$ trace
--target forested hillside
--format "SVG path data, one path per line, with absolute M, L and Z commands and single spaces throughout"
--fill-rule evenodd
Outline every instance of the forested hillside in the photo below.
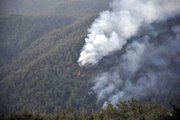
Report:
M 91 89 L 92 85 L 92 81 L 89 80 L 95 74 L 107 70 L 113 64 L 107 64 L 109 55 L 103 59 L 100 65 L 89 68 L 84 67 L 80 68 L 77 63 L 77 60 L 83 44 L 84 44 L 84 39 L 87 33 L 87 29 L 90 25 L 96 15 L 92 16 L 87 16 L 80 19 L 76 20 L 69 18 L 69 24 L 65 22 L 66 23 L 60 22 L 63 24 L 55 27 L 53 30 L 48 25 L 52 22 L 47 22 L 48 24 L 39 23 L 34 25 L 31 31 L 27 32 L 29 34 L 24 34 L 25 30 L 29 30 L 31 24 L 26 20 L 27 24 L 20 24 L 20 26 L 25 27 L 16 31 L 18 32 L 13 31 L 13 29 L 9 29 L 12 33 L 22 35 L 22 39 L 17 39 L 12 34 L 8 35 L 7 28 L 3 30 L 4 34 L 0 34 L 2 38 L 5 33 L 10 37 L 15 39 L 7 39 L 11 45 L 3 49 L 16 56 L 11 56 L 7 57 L 5 56 L 1 57 L 10 61 L 2 61 L 1 72 L 0 90 L 1 98 L 0 97 L 1 112 L 3 114 L 23 111 L 28 112 L 39 111 L 47 113 L 52 113 L 60 111 L 62 109 L 73 108 L 79 111 L 85 110 L 87 112 L 91 112 L 96 111 L 99 107 L 96 100 L 96 95 Z M 159 28 L 166 26 L 166 27 L 171 26 L 172 22 L 170 21 L 165 24 L 159 25 Z M 37 30 L 34 34 L 40 31 L 45 29 L 43 28 L 47 28 L 43 32 L 33 36 L 31 36 L 31 32 Z M 149 100 L 157 102 L 158 97 L 156 98 L 150 98 Z M 51 19 L 56 21 L 64 20 L 62 19 Z M 177 20 L 176 18 L 172 24 L 176 24 Z M 15 47 L 18 50 L 10 50 Z M 41 18 L 42 20 L 46 20 L 46 16 L 45 18 Z M 59 25 L 55 21 L 53 24 Z M 18 40 L 13 44 L 13 40 Z M 21 16 L 13 16 L 15 17 L 23 17 Z M 15 24 L 7 24 L 11 26 Z M 158 96 L 157 92 L 154 96 Z M 38 27 L 42 25 L 43 29 L 40 27 Z M 4 46 L 6 43 L 4 40 Z M 26 29 L 26 25 L 28 26 Z M 22 21 L 19 22 L 23 23 Z
M 110 104 L 108 104 L 106 108 L 102 109 L 98 112 L 88 113 L 84 111 L 82 111 L 79 113 L 77 113 L 77 111 L 71 108 L 69 108 L 66 110 L 61 109 L 58 113 L 54 114 L 49 114 L 34 112 L 35 113 L 12 114 L 8 116 L 1 116 L 0 119 L 5 120 L 179 120 L 180 118 L 180 106 L 176 107 L 172 107 L 174 108 L 170 111 L 167 111 L 164 107 L 160 106 L 157 106 L 150 103 L 141 103 L 141 104 L 134 100 L 130 100 L 132 101 L 122 102 L 118 103 L 116 107 Z
M 1 45 L 0 43 L 1 55 L 0 53 L 1 62 L 5 62 L 6 63 L 11 62 L 12 58 L 17 56 L 20 52 L 28 47 L 37 39 L 41 37 L 45 34 L 53 30 L 58 28 L 62 28 L 64 26 L 72 23 L 75 19 L 76 18 L 71 17 L 59 16 L 49 17 L 51 16 L 43 17 L 29 17 L 17 15 L 9 15 L 11 16 L 4 17 L 0 17 L 0 33 Z
M 96 109 L 95 95 L 91 92 L 88 77 L 91 73 L 82 70 L 82 74 L 80 73 L 82 68 L 79 68 L 77 61 L 79 53 L 84 42 L 84 39 L 87 33 L 87 29 L 91 23 L 101 10 L 107 8 L 108 4 L 108 0 L 99 1 L 91 0 L 86 1 L 84 0 L 52 0 L 38 0 L 31 1 L 13 0 L 15 1 L 7 0 L 2 0 L 0 4 L 1 8 L 0 17 L 0 92 L 0 113 L 3 114 L 21 111 L 42 111 L 50 113 L 57 111 L 62 108 L 73 107 L 80 110 L 85 108 L 89 111 Z
M 112 73 L 108 77 L 113 79 L 113 74 L 122 59 L 119 59 L 128 49 L 134 49 L 125 44 L 120 51 L 111 52 L 100 60 L 98 64 L 91 66 L 80 67 L 77 62 L 85 41 L 88 31 L 93 21 L 99 16 L 99 12 L 107 8 L 110 0 L 35 0 L 1 0 L 0 3 L 0 120 L 87 120 L 172 120 L 178 119 L 179 106 L 176 107 L 180 100 L 179 89 L 179 83 L 177 79 L 179 76 L 179 66 L 176 53 L 180 51 L 175 52 L 173 57 L 166 56 L 165 52 L 171 54 L 169 49 L 163 52 L 164 58 L 168 58 L 167 65 L 165 65 L 166 61 L 156 61 L 148 64 L 146 68 L 152 71 L 156 69 L 154 73 L 158 73 L 161 79 L 167 79 L 160 76 L 162 69 L 166 68 L 173 73 L 170 78 L 175 78 L 173 82 L 162 81 L 161 89 L 154 88 L 152 91 L 151 86 L 146 90 L 154 92 L 148 92 L 148 97 L 143 97 L 137 101 L 133 99 L 129 101 L 129 95 L 127 101 L 122 100 L 115 106 L 104 99 L 108 97 L 108 89 L 109 83 L 101 85 L 99 89 L 104 89 L 104 93 L 94 91 L 93 87 L 97 81 L 95 77 L 104 73 Z M 145 39 L 151 43 L 162 51 L 167 47 L 165 43 L 161 45 L 164 41 L 164 37 L 166 41 L 177 38 L 176 33 L 172 32 L 172 26 L 179 24 L 180 17 L 175 17 L 169 20 L 158 22 L 148 26 L 142 26 L 137 36 L 132 36 L 132 40 L 128 40 L 127 44 L 133 43 L 133 40 L 141 41 Z M 138 82 L 137 78 L 144 75 L 150 78 L 144 71 L 147 69 L 142 68 L 131 78 L 135 80 L 130 84 L 123 83 L 122 86 L 109 93 L 114 94 L 127 86 L 135 90 L 137 88 L 141 93 L 137 95 L 146 94 L 146 92 L 135 86 Z M 102 100 L 98 100 L 98 93 L 105 96 Z M 126 73 L 119 69 L 118 73 L 122 72 L 124 76 L 129 76 L 128 72 Z M 171 85 L 164 92 L 164 84 Z M 134 92 L 127 89 L 127 95 Z M 159 58 L 155 51 L 152 56 Z M 145 82 L 139 84 L 143 89 Z M 147 58 L 152 58 L 146 53 Z M 117 84 L 114 80 L 112 84 Z M 175 46 L 174 43 L 169 47 Z M 98 27 L 101 27 L 105 24 L 102 24 Z M 124 68 L 129 65 L 123 65 Z M 108 47 L 112 47 L 109 43 Z M 145 62 L 141 64 L 146 64 L 146 60 Z
M 86 34 L 86 30 L 93 17 L 88 17 L 76 22 L 73 24 L 63 28 L 57 29 L 51 32 L 32 42 L 32 44 L 28 44 L 27 49 L 23 50 L 17 58 L 13 60 L 11 64 L 8 64 L 0 69 L 5 73 L 0 77 L 2 77 L 1 84 L 1 112 L 9 111 L 13 112 L 19 110 L 37 110 L 49 112 L 53 112 L 63 107 L 72 106 L 76 108 L 90 107 L 94 107 L 95 102 L 93 102 L 94 98 L 90 99 L 92 96 L 88 94 L 89 89 L 89 85 L 87 80 L 85 76 L 78 76 L 77 72 L 79 68 L 76 62 L 77 60 L 81 45 L 83 44 L 83 40 Z

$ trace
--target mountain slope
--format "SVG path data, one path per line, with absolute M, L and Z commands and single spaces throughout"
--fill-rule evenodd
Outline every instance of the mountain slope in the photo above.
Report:
M 58 110 L 62 107 L 67 108 L 65 107 L 71 106 L 78 109 L 85 108 L 93 109 L 95 107 L 94 94 L 88 94 L 89 88 L 90 88 L 87 80 L 87 76 L 78 76 L 76 71 L 80 69 L 79 68 L 76 62 L 81 48 L 82 47 L 88 26 L 92 21 L 92 17 L 88 17 L 69 26 L 62 29 L 58 29 L 33 42 L 20 56 L 17 60 L 7 67 L 5 68 L 9 69 L 9 74 L 0 82 L 1 100 L 1 112 L 9 112 L 27 110 L 31 111 L 36 110 L 51 112 Z
M 94 15 L 105 9 L 108 5 L 108 0 L 97 1 L 95 0 L 36 0 L 29 1 L 19 0 L 2 0 L 0 3 L 0 57 L 0 113 L 5 113 L 21 111 L 32 111 L 36 110 L 48 112 L 58 111 L 61 108 L 66 108 L 71 106 L 78 109 L 86 108 L 90 111 L 96 108 L 95 95 L 90 92 L 90 81 L 87 81 L 89 75 L 93 74 L 93 72 L 86 72 L 85 68 L 79 68 L 77 61 L 81 47 L 84 43 L 84 39 L 87 33 L 87 29 L 93 20 L 98 15 Z
M 0 58 L 4 59 L 4 61 L 0 61 L 6 63 L 11 61 L 13 57 L 17 56 L 18 54 L 19 53 L 26 48 L 34 41 L 38 38 L 54 29 L 60 28 L 68 24 L 71 24 L 75 19 L 73 18 L 61 16 L 50 17 L 29 17 L 14 15 L 10 16 L 4 17 L 0 17 L 0 52 L 1 50 Z

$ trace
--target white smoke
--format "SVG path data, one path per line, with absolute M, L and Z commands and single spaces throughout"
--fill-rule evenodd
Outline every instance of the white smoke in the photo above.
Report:
M 145 24 L 149 24 L 155 21 L 159 20 L 164 20 L 177 14 L 180 12 L 180 0 L 114 0 L 111 4 L 110 6 L 111 10 L 102 12 L 99 17 L 93 23 L 90 29 L 88 30 L 89 34 L 88 34 L 86 39 L 85 40 L 86 42 L 80 54 L 80 56 L 78 60 L 79 65 L 82 66 L 90 64 L 92 65 L 97 64 L 99 60 L 100 60 L 105 56 L 112 52 L 117 50 L 121 50 L 124 45 L 126 44 L 128 39 L 129 39 L 136 34 L 141 26 Z
M 123 98 L 123 100 L 125 100 L 125 96 L 128 94 L 124 92 L 129 90 L 128 89 L 133 87 L 132 83 L 126 78 L 126 79 L 125 83 L 124 81 L 119 74 L 123 72 L 128 74 L 128 76 L 131 76 L 135 74 L 139 67 L 140 62 L 141 58 L 144 53 L 145 49 L 145 43 L 140 43 L 135 41 L 135 42 L 128 46 L 126 50 L 126 54 L 123 55 L 120 61 L 120 66 L 115 68 L 114 72 L 111 72 L 103 73 L 99 75 L 95 78 L 95 84 L 93 88 L 92 88 L 97 94 L 98 102 L 102 101 L 100 100 L 108 99 L 111 103 L 115 103 L 120 100 L 119 99 L 119 98 Z M 128 97 L 127 100 L 129 97 L 128 95 Z M 124 76 L 123 74 L 122 76 Z M 123 89 L 125 90 L 122 90 Z
M 114 0 L 110 5 L 111 10 L 102 12 L 98 18 L 93 23 L 85 40 L 86 42 L 80 54 L 78 61 L 80 66 L 91 65 L 95 65 L 105 56 L 117 50 L 120 50 L 120 55 L 115 57 L 111 55 L 108 62 L 113 63 L 111 67 L 109 67 L 109 71 L 99 74 L 93 78 L 95 84 L 92 88 L 97 95 L 97 99 L 98 103 L 103 103 L 106 107 L 106 100 L 115 105 L 119 101 L 127 100 L 133 97 L 139 100 L 146 99 L 146 98 L 159 95 L 161 99 L 169 94 L 169 91 L 179 99 L 180 95 L 177 93 L 180 89 L 179 87 L 180 83 L 179 79 L 180 77 L 180 46 L 179 48 L 180 40 L 180 28 L 177 22 L 171 26 L 165 25 L 160 25 L 161 22 L 166 24 L 166 20 L 178 16 L 180 12 L 180 0 Z
M 128 44 L 125 50 L 125 53 L 118 58 L 119 62 L 118 64 L 109 69 L 109 71 L 96 76 L 95 79 L 95 84 L 92 89 L 97 94 L 98 102 L 105 102 L 103 106 L 107 106 L 105 101 L 109 101 L 110 103 L 115 104 L 119 101 L 128 100 L 133 97 L 140 100 L 156 95 L 163 98 L 168 96 L 168 94 L 176 95 L 177 98 L 179 98 L 178 92 L 180 89 L 179 87 L 180 83 L 179 79 L 180 75 L 180 55 L 179 57 L 180 51 L 180 40 L 176 37 L 178 33 L 177 33 L 180 28 L 180 26 L 172 26 L 172 32 L 175 34 L 169 33 L 169 27 L 165 32 L 161 33 L 158 31 L 151 31 L 152 33 L 155 32 L 158 34 L 155 38 L 150 32 L 148 37 L 147 35 L 137 40 L 133 40 L 133 42 Z M 160 37 L 164 37 L 161 40 Z M 113 61 L 113 57 L 111 60 Z

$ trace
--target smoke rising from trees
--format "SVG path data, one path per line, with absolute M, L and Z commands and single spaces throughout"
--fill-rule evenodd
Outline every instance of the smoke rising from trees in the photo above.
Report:
M 83 66 L 86 65 L 91 64 L 93 65 L 99 63 L 97 62 L 103 58 L 103 57 L 116 50 L 121 50 L 124 45 L 126 44 L 128 39 L 134 35 L 137 34 L 139 28 L 144 24 L 149 24 L 155 21 L 164 20 L 175 15 L 179 13 L 180 7 L 179 8 L 180 1 L 178 0 L 172 0 L 168 1 L 154 0 L 149 1 L 147 0 L 138 0 L 140 1 L 132 0 L 114 0 L 111 4 L 111 11 L 105 11 L 101 13 L 100 14 L 99 18 L 96 19 L 89 30 L 88 29 L 89 34 L 88 34 L 86 39 L 85 40 L 86 42 L 83 48 L 78 61 L 79 65 Z
M 94 82 L 92 89 L 97 95 L 97 101 L 107 103 L 104 101 L 109 101 L 113 104 L 115 104 L 119 101 L 127 100 L 133 97 L 139 100 L 151 99 L 155 96 L 159 96 L 160 99 L 164 99 L 170 95 L 176 98 L 174 99 L 179 99 L 180 95 L 178 94 L 180 82 L 179 80 L 180 66 L 180 58 L 178 55 L 180 54 L 179 23 L 178 13 L 180 12 L 180 0 L 167 0 L 163 1 L 159 0 L 138 0 L 140 1 L 132 0 L 115 0 L 110 4 L 111 10 L 102 12 L 98 18 L 93 23 L 85 40 L 86 42 L 80 54 L 78 61 L 80 66 L 93 65 L 97 64 L 104 57 L 115 51 L 124 51 L 120 57 L 116 57 L 112 56 L 109 60 L 111 62 L 118 61 L 115 65 L 111 66 L 107 72 L 101 73 L 92 78 Z M 168 20 L 177 18 L 176 22 L 168 24 Z

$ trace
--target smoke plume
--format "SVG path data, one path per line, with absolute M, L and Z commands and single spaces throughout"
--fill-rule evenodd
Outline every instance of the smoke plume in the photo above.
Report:
M 178 93 L 180 84 L 180 46 L 180 15 L 179 17 L 180 9 L 180 0 L 118 0 L 114 0 L 110 5 L 111 10 L 102 12 L 98 18 L 93 23 L 85 40 L 86 42 L 80 54 L 78 61 L 80 66 L 93 65 L 97 64 L 104 57 L 115 51 L 119 51 L 119 56 L 111 56 L 103 61 L 109 61 L 106 63 L 114 63 L 109 67 L 109 71 L 103 73 L 99 73 L 94 77 L 92 79 L 94 83 L 92 89 L 97 95 L 97 102 L 106 104 L 106 100 L 114 104 L 115 104 L 119 101 L 127 100 L 133 97 L 139 100 L 151 100 L 157 98 L 160 102 L 170 96 L 176 99 L 180 100 L 180 94 Z
M 159 28 L 155 29 L 152 31 L 147 31 L 149 32 L 148 36 L 146 35 L 138 39 L 132 39 L 133 42 L 128 44 L 124 52 L 119 58 L 115 57 L 109 58 L 109 61 L 113 62 L 116 58 L 119 62 L 109 68 L 109 71 L 99 74 L 93 78 L 95 84 L 92 88 L 97 95 L 97 99 L 98 103 L 108 101 L 115 105 L 119 101 L 129 100 L 133 97 L 139 100 L 152 100 L 159 99 L 158 102 L 162 102 L 169 97 L 173 97 L 173 99 L 179 100 L 180 96 L 178 92 L 180 89 L 179 87 L 180 85 L 179 77 L 180 79 L 180 56 L 179 58 L 180 50 L 180 38 L 176 36 L 180 33 L 179 32 L 180 26 L 175 25 L 163 31 Z
M 99 18 L 96 19 L 89 30 L 88 29 L 89 34 L 88 34 L 86 39 L 85 40 L 86 42 L 81 52 L 80 57 L 78 61 L 79 65 L 84 66 L 82 65 L 87 65 L 91 64 L 92 65 L 97 64 L 99 60 L 103 58 L 103 57 L 116 50 L 121 50 L 124 45 L 126 44 L 128 39 L 134 35 L 137 34 L 139 28 L 144 24 L 149 24 L 155 21 L 159 20 L 163 20 L 169 17 L 171 17 L 179 13 L 180 7 L 179 8 L 180 1 L 178 0 L 137 0 L 114 0 L 111 4 L 111 11 L 105 11 L 101 13 L 100 14 Z

